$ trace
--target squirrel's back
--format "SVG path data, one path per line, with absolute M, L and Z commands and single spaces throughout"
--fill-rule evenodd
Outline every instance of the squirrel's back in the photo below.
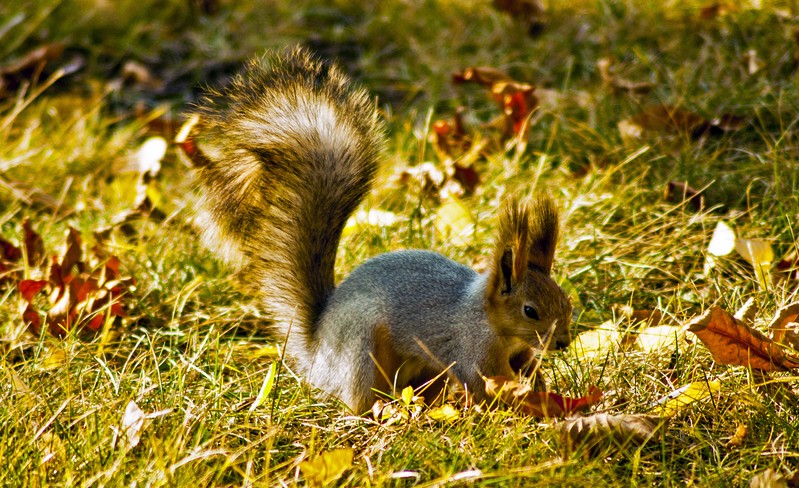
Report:
M 244 281 L 264 295 L 263 306 L 280 333 L 288 338 L 288 354 L 300 359 L 306 356 L 315 325 L 334 286 L 335 257 L 343 226 L 369 190 L 378 166 L 378 158 L 383 142 L 382 128 L 374 104 L 365 90 L 357 88 L 340 70 L 319 60 L 302 48 L 265 55 L 250 61 L 245 70 L 222 90 L 212 90 L 199 102 L 195 113 L 200 119 L 193 132 L 198 135 L 197 146 L 202 157 L 194 159 L 202 187 L 204 240 L 224 257 L 242 267 Z

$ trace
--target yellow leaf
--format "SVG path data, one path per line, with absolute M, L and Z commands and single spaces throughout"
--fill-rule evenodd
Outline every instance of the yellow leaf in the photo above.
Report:
M 276 345 L 267 345 L 258 348 L 253 354 L 253 359 L 258 358 L 264 357 L 273 358 L 278 358 L 280 355 L 280 351 Z
M 579 357 L 587 358 L 589 357 L 604 356 L 610 350 L 618 345 L 621 338 L 620 334 L 613 326 L 611 322 L 606 322 L 596 329 L 583 332 L 576 337 L 570 349 L 574 350 L 575 354 Z
M 401 398 L 404 404 L 406 405 L 410 405 L 413 401 L 414 395 L 414 391 L 412 386 L 407 386 L 402 390 L 401 394 Z
M 456 421 L 459 417 L 459 411 L 449 404 L 446 404 L 432 409 L 428 412 L 428 416 L 434 420 L 439 421 L 452 422 Z
M 435 227 L 445 238 L 465 244 L 469 242 L 474 233 L 474 220 L 468 208 L 460 201 L 453 197 L 439 208 L 435 217 Z
M 736 246 L 736 237 L 734 232 L 724 221 L 719 221 L 715 229 L 708 247 L 708 253 L 715 256 L 723 256 L 729 254 Z
M 658 400 L 652 413 L 661 417 L 671 417 L 675 415 L 680 411 L 693 402 L 707 398 L 721 390 L 721 383 L 717 380 L 706 382 L 695 382 L 687 384 L 681 387 Z
M 356 213 L 356 214 L 349 218 L 343 230 L 343 235 L 346 236 L 352 232 L 360 226 L 387 227 L 396 223 L 397 219 L 396 214 L 391 212 L 374 209 L 367 211 L 361 210 Z
M 341 448 L 331 451 L 325 452 L 310 461 L 303 461 L 299 466 L 302 473 L 308 483 L 312 485 L 322 486 L 333 482 L 339 479 L 344 473 L 348 469 L 352 466 L 354 452 L 352 448 Z
M 656 326 L 643 329 L 638 335 L 636 345 L 644 352 L 649 353 L 666 350 L 670 350 L 674 348 L 678 340 L 684 337 L 685 332 L 679 328 L 666 325 L 661 326 Z
M 735 243 L 735 251 L 742 257 L 754 268 L 758 282 L 765 287 L 771 284 L 771 275 L 770 270 L 774 257 L 773 249 L 769 243 L 761 239 L 738 239 Z
M 277 362 L 272 362 L 268 370 L 261 388 L 257 396 L 249 410 L 252 414 L 260 405 L 262 405 L 271 392 L 277 375 Z

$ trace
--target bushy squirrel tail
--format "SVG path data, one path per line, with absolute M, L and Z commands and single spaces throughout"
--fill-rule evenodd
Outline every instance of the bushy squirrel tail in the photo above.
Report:
M 287 352 L 297 358 L 307 357 L 317 322 L 334 287 L 334 271 L 336 252 L 344 225 L 368 192 L 376 172 L 383 139 L 383 129 L 372 100 L 364 89 L 354 88 L 350 79 L 334 66 L 326 65 L 302 48 L 257 57 L 222 90 L 209 90 L 193 113 L 200 118 L 191 135 L 197 151 L 193 158 L 202 188 L 204 241 L 224 257 L 242 267 L 242 279 L 263 294 L 263 305 L 278 332 L 288 336 Z

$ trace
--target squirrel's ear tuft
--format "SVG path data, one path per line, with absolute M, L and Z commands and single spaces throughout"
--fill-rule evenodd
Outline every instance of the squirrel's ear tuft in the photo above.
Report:
M 559 222 L 557 209 L 551 199 L 545 196 L 538 196 L 533 200 L 526 203 L 526 210 L 529 215 L 529 244 L 527 258 L 529 265 L 538 268 L 548 275 L 551 271 L 559 232 Z
M 535 199 L 520 200 L 516 198 L 509 199 L 503 207 L 498 224 L 498 236 L 494 256 L 494 264 L 490 286 L 491 294 L 506 295 L 512 292 L 524 278 L 531 268 L 547 274 L 551 272 L 558 235 L 558 213 L 553 203 L 548 197 L 539 197 Z

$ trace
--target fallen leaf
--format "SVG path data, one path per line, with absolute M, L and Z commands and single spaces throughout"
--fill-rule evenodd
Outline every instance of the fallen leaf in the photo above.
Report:
M 799 302 L 793 302 L 780 308 L 776 313 L 774 317 L 770 322 L 767 329 L 770 331 L 772 340 L 778 343 L 782 343 L 786 339 L 786 334 L 790 331 L 789 324 L 794 323 L 799 316 Z
M 784 476 L 772 468 L 767 468 L 767 469 L 753 476 L 750 480 L 749 487 L 752 488 L 789 488 L 788 482 Z
M 538 417 L 562 417 L 574 412 L 586 409 L 600 400 L 603 394 L 597 387 L 591 387 L 587 396 L 576 398 L 568 398 L 552 392 L 533 391 L 530 386 L 502 376 L 484 378 L 486 385 L 486 392 L 491 398 L 495 398 L 527 415 Z
M 130 400 L 126 406 L 122 419 L 122 428 L 126 436 L 128 442 L 127 444 L 128 448 L 132 448 L 139 444 L 142 430 L 143 430 L 145 417 L 144 413 L 134 401 Z
M 777 283 L 787 280 L 799 280 L 799 250 L 795 244 L 794 247 L 779 261 L 772 266 L 772 282 Z
M 502 71 L 491 67 L 467 67 L 461 72 L 452 74 L 452 82 L 458 84 L 458 83 L 473 82 L 487 88 L 491 88 L 495 84 L 499 82 L 505 82 L 514 81 L 511 77 Z
M 339 479 L 352 465 L 354 456 L 354 452 L 352 448 L 339 448 L 334 450 L 324 452 L 311 461 L 304 461 L 300 463 L 299 468 L 308 483 L 317 486 L 323 486 L 331 483 Z
M 749 75 L 753 75 L 764 68 L 766 65 L 759 57 L 755 49 L 750 49 L 744 54 L 743 59 L 747 67 L 747 71 Z
M 630 123 L 649 131 L 679 133 L 688 135 L 695 139 L 706 134 L 717 135 L 721 133 L 739 130 L 745 125 L 745 117 L 729 114 L 725 114 L 709 121 L 694 113 L 672 105 L 654 105 L 645 108 L 643 111 L 629 119 Z
M 734 3 L 720 2 L 713 2 L 701 8 L 699 15 L 700 19 L 705 21 L 714 20 L 719 17 L 726 15 L 733 11 L 737 11 L 737 7 Z
M 435 228 L 447 239 L 460 243 L 469 243 L 474 234 L 475 223 L 471 213 L 467 207 L 458 199 L 452 197 L 437 209 L 434 221 Z
M 734 315 L 734 318 L 747 325 L 748 326 L 754 325 L 754 321 L 758 310 L 758 307 L 753 297 L 750 297 L 739 309 Z
M 122 80 L 129 81 L 145 89 L 150 90 L 158 90 L 162 89 L 164 85 L 163 81 L 153 75 L 149 68 L 142 64 L 135 61 L 129 60 L 123 64 L 121 71 Z
M 249 409 L 250 413 L 254 412 L 258 407 L 262 405 L 269 396 L 273 388 L 275 380 L 277 376 L 277 363 L 273 361 L 270 365 L 258 394 Z
M 527 25 L 529 35 L 534 36 L 540 34 L 544 27 L 544 15 L 546 10 L 542 0 L 493 0 L 494 7 L 498 10 L 507 13 L 513 18 L 523 22 Z
M 733 230 L 723 221 L 718 221 L 707 250 L 711 255 L 718 256 L 725 256 L 732 252 L 735 248 L 736 236 Z
M 47 469 L 54 470 L 60 469 L 66 461 L 66 449 L 63 443 L 59 437 L 51 432 L 45 432 L 35 441 L 41 452 L 39 464 L 41 466 L 49 462 Z
M 676 348 L 677 344 L 684 336 L 684 331 L 677 327 L 666 325 L 654 326 L 646 328 L 638 332 L 635 343 L 639 350 L 646 353 L 653 353 L 665 351 L 672 351 Z
M 535 86 L 514 80 L 510 76 L 499 70 L 489 67 L 468 67 L 461 72 L 451 75 L 454 83 L 474 82 L 488 89 L 493 99 L 498 105 L 502 113 L 499 124 L 490 125 L 498 125 L 502 132 L 503 140 L 515 136 L 523 137 L 528 124 L 529 116 L 538 106 L 538 99 L 535 94 Z
M 42 238 L 33 229 L 28 218 L 27 217 L 23 219 L 23 230 L 24 234 L 23 241 L 26 252 L 27 260 L 28 265 L 34 267 L 40 264 L 44 256 L 44 244 Z
M 719 392 L 721 388 L 721 383 L 715 380 L 706 382 L 695 382 L 687 384 L 675 390 L 661 398 L 655 402 L 655 408 L 649 413 L 662 417 L 672 417 L 681 411 L 687 406 L 694 402 L 708 398 L 713 394 Z
M 16 88 L 24 81 L 37 79 L 44 69 L 47 64 L 61 57 L 65 48 L 64 44 L 60 43 L 54 43 L 41 46 L 30 51 L 15 61 L 0 67 L 0 80 L 3 84 L 0 88 L 0 96 L 7 92 Z
M 771 246 L 767 241 L 760 239 L 744 239 L 740 238 L 735 241 L 735 251 L 754 268 L 757 281 L 765 288 L 768 288 L 771 283 L 771 275 L 770 271 L 774 256 L 773 250 Z
M 400 397 L 402 401 L 406 406 L 410 406 L 412 404 L 415 397 L 414 390 L 412 386 L 406 386 L 401 392 L 401 397 Z
M 157 136 L 146 139 L 142 144 L 136 154 L 136 158 L 139 174 L 147 174 L 151 177 L 155 177 L 159 174 L 161 167 L 161 162 L 166 153 L 168 146 L 167 142 L 163 137 Z
M 730 439 L 727 444 L 728 446 L 733 447 L 741 447 L 748 430 L 745 424 L 739 423 L 734 434 Z
M 741 322 L 719 307 L 715 306 L 687 324 L 687 329 L 695 334 L 711 352 L 715 361 L 721 364 L 738 365 L 745 366 L 766 371 L 783 371 L 799 367 L 799 358 L 795 358 L 789 355 L 775 343 L 760 332 Z
M 609 58 L 601 58 L 597 63 L 597 67 L 601 77 L 605 85 L 617 91 L 622 91 L 637 94 L 645 94 L 650 92 L 655 86 L 652 82 L 632 82 L 628 80 L 620 78 L 611 73 L 612 69 L 612 60 Z
M 580 358 L 602 357 L 608 354 L 609 351 L 619 346 L 622 339 L 620 332 L 615 328 L 611 322 L 606 322 L 596 329 L 586 331 L 581 333 L 575 337 L 570 348 Z
M 690 186 L 686 182 L 670 181 L 666 185 L 664 191 L 664 198 L 665 200 L 677 203 L 687 203 L 694 211 L 700 211 L 705 207 L 704 195 L 699 191 Z
M 621 448 L 625 448 L 631 445 L 636 446 L 642 445 L 658 434 L 665 421 L 660 417 L 648 415 L 635 415 L 631 414 L 615 415 L 604 413 L 597 413 L 592 415 L 568 418 L 556 424 L 556 428 L 563 436 L 565 445 L 573 452 L 577 446 L 582 446 L 590 452 L 604 446 L 613 446 Z
M 34 296 L 40 292 L 49 282 L 45 280 L 22 280 L 18 285 L 19 291 L 23 298 L 26 302 L 31 303 Z
M 451 405 L 449 404 L 444 404 L 444 405 L 430 409 L 427 413 L 430 418 L 436 421 L 441 421 L 450 423 L 456 421 L 460 416 L 460 412 Z

